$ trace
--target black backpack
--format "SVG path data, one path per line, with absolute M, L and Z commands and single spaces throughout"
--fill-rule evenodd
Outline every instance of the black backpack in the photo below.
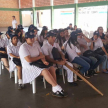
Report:
M 96 57 L 97 55 L 94 51 L 90 50 L 88 50 L 84 52 L 83 55 L 83 56 L 88 57 L 93 56 L 91 57 Z
M 53 59 L 56 60 L 62 60 L 61 56 L 57 48 L 53 47 L 52 51 Z

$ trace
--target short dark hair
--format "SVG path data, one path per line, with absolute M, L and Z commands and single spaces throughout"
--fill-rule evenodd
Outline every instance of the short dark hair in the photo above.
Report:
M 15 19 L 15 16 L 11 16 L 14 17 Z

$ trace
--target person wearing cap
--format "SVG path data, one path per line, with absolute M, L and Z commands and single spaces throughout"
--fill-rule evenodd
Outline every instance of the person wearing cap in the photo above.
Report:
M 37 39 L 40 45 L 41 46 L 46 43 L 46 37 L 48 30 L 49 29 L 45 26 L 43 26 L 40 36 L 37 37 Z
M 20 46 L 23 42 L 22 33 L 20 29 L 18 29 L 15 31 L 15 35 L 19 36 L 18 37 L 18 43 Z
M 74 25 L 74 30 L 78 29 L 77 28 L 77 25 Z
M 92 41 L 83 34 L 81 29 L 79 28 L 77 28 L 76 31 L 78 35 L 77 36 L 77 40 L 79 44 L 81 52 L 81 56 L 80 57 L 82 58 L 90 64 L 90 68 L 88 72 L 89 75 L 97 75 L 97 74 L 94 69 L 96 69 L 103 61 L 103 59 L 99 59 L 95 57 L 91 56 L 86 56 L 88 57 L 83 56 L 83 52 L 84 53 L 89 50 L 90 50 L 91 42 Z
M 59 32 L 55 42 L 59 44 L 59 45 L 62 50 L 63 44 L 64 44 L 66 40 L 64 34 L 64 29 L 59 29 Z
M 7 46 L 5 40 L 1 38 L 1 35 L 4 34 L 0 32 L 0 57 L 1 61 L 3 61 L 5 67 L 9 72 L 9 66 L 7 58 L 8 58 L 7 53 Z
M 55 38 L 56 34 L 55 34 L 51 31 L 49 32 L 48 32 L 47 36 L 47 40 L 48 40 L 46 44 L 43 46 L 42 47 L 42 51 L 45 56 L 46 56 L 46 60 L 48 60 L 48 61 L 53 63 L 56 64 L 61 67 L 62 65 L 64 70 L 65 69 L 67 73 L 67 80 L 69 84 L 73 86 L 77 86 L 77 82 L 76 84 L 73 80 L 73 72 L 67 68 L 64 64 L 67 63 L 72 67 L 73 67 L 72 63 L 71 63 L 67 61 L 66 60 L 58 43 L 55 43 L 56 37 Z M 52 53 L 52 50 L 54 47 L 57 48 L 60 53 L 63 60 L 62 61 L 58 61 L 54 60 Z
M 71 22 L 67 28 L 69 30 L 73 30 L 72 24 Z
M 30 30 L 33 30 L 35 26 L 32 24 L 31 24 L 28 29 L 28 33 Z
M 18 72 L 18 77 L 19 81 L 17 82 L 19 82 L 18 87 L 19 90 L 23 88 L 22 83 L 22 68 L 20 64 L 15 64 L 13 61 L 14 58 L 20 59 L 19 55 L 19 51 L 20 45 L 18 43 L 18 36 L 16 35 L 12 35 L 11 37 L 11 41 L 10 45 L 7 46 L 7 52 L 8 54 L 11 59 L 9 63 L 9 72 L 13 72 L 15 69 L 16 67 Z
M 22 29 L 24 29 L 22 25 L 20 23 L 18 26 L 18 29 L 20 29 L 22 34 L 22 37 L 25 37 L 25 31 Z
M 17 22 L 15 16 L 12 16 L 12 26 L 15 31 L 17 28 Z
M 11 32 L 9 33 L 13 32 L 13 29 L 10 25 L 8 28 L 8 32 Z
M 78 45 L 77 39 L 77 35 L 76 31 L 73 31 L 71 34 L 71 36 L 67 42 L 64 43 L 67 44 L 63 46 L 65 46 L 65 51 L 67 52 L 69 59 L 69 60 L 71 63 L 75 63 L 81 66 L 80 71 L 84 76 L 84 72 L 85 73 L 85 77 L 87 78 L 91 78 L 90 77 L 87 73 L 88 69 L 89 71 L 90 65 L 90 64 L 80 57 L 81 53 L 80 49 L 76 46 Z M 78 76 L 78 80 L 82 80 L 79 78 Z M 76 36 L 76 40 L 75 38 Z
M 22 44 L 19 50 L 19 53 L 22 65 L 22 74 L 23 78 L 22 79 L 24 84 L 29 83 L 39 76 L 42 75 L 48 83 L 52 85 L 52 88 L 53 96 L 61 97 L 65 97 L 66 95 L 64 93 L 62 87 L 57 84 L 56 79 L 55 70 L 53 66 L 52 66 L 47 69 L 40 68 L 36 66 L 32 65 L 29 64 L 32 62 L 34 62 L 38 60 L 42 60 L 42 62 L 46 65 L 50 64 L 45 60 L 45 56 L 43 55 L 41 50 L 39 46 L 36 43 L 34 39 L 34 32 L 28 32 L 25 34 L 26 42 Z
M 91 46 L 91 50 L 95 51 L 100 48 L 102 48 L 102 49 L 105 54 L 106 55 L 98 55 L 97 57 L 104 60 L 102 64 L 102 72 L 104 73 L 108 73 L 108 54 L 103 45 L 103 43 L 101 39 L 98 31 L 95 31 L 93 35 Z
M 6 35 L 3 39 L 5 40 L 6 46 L 9 46 L 7 45 L 11 43 L 11 37 L 10 39 L 11 34 L 8 30 L 5 35 Z

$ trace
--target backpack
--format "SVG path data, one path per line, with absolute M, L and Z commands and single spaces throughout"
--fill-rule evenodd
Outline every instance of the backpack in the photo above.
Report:
M 94 51 L 90 50 L 88 50 L 84 52 L 83 55 L 83 56 L 88 57 L 93 56 L 91 57 L 96 57 L 97 55 Z
M 53 47 L 52 51 L 53 59 L 56 60 L 62 60 L 61 56 L 57 48 Z

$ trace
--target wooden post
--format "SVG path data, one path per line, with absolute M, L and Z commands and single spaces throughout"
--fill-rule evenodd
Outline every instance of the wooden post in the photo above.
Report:
M 86 79 L 79 73 L 72 68 L 72 67 L 67 64 L 64 65 L 71 70 L 72 72 L 73 70 L 73 74 L 74 73 L 78 76 L 84 81 L 97 92 L 102 96 L 103 96 L 103 93 L 100 91 L 94 86 Z

